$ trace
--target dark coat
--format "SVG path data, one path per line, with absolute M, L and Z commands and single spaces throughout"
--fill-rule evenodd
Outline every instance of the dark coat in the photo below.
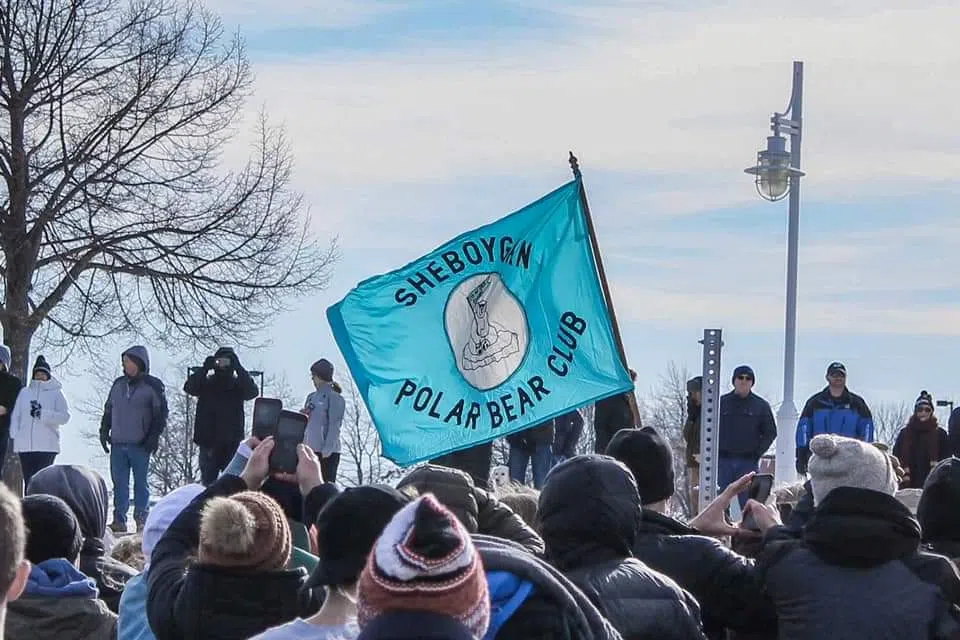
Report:
M 694 456 L 700 454 L 701 448 L 701 405 L 696 405 L 692 401 L 688 401 L 687 410 L 687 418 L 683 428 L 682 435 L 685 442 L 685 446 L 686 466 L 693 468 L 700 468 Z
M 223 372 L 216 371 L 208 375 L 207 371 L 202 369 L 189 376 L 183 388 L 186 393 L 197 398 L 196 414 L 194 426 L 194 442 L 202 447 L 236 446 L 244 439 L 245 425 L 245 416 L 244 403 L 257 397 L 259 390 L 249 373 L 241 365 Z
M 921 527 L 924 542 L 931 551 L 946 556 L 956 561 L 960 561 L 960 509 L 956 508 L 960 500 L 960 459 L 952 457 L 937 465 L 928 476 L 916 510 L 918 521 Z
M 839 398 L 834 398 L 828 387 L 809 398 L 805 404 L 798 421 L 796 433 L 796 466 L 798 473 L 806 474 L 810 455 L 809 443 L 816 435 L 827 434 L 835 434 L 860 440 L 864 442 L 873 442 L 875 429 L 871 411 L 863 398 L 845 389 Z
M 0 435 L 5 441 L 9 438 L 10 430 L 10 422 L 11 418 L 17 398 L 23 386 L 22 381 L 17 377 L 6 371 L 0 372 L 0 406 L 7 408 L 7 413 L 0 417 Z
M 552 640 L 556 638 L 575 638 L 579 640 L 620 640 L 620 635 L 576 586 L 554 568 L 515 543 L 476 534 L 473 538 L 484 564 L 491 596 L 491 631 L 495 640 Z M 513 610 L 506 619 L 497 613 Z
M 551 419 L 522 431 L 507 436 L 507 440 L 511 447 L 518 446 L 531 451 L 538 445 L 552 445 L 555 434 L 554 420 Z
M 884 640 L 925 640 L 929 638 L 951 638 L 960 633 L 956 604 L 960 601 L 960 577 L 955 566 L 944 557 L 929 554 L 920 550 L 920 527 L 907 508 L 894 497 L 869 490 L 841 487 L 830 492 L 817 508 L 798 539 L 775 528 L 768 533 L 758 566 L 766 588 L 777 608 L 780 637 L 795 640 L 830 638 Z
M 776 632 L 776 617 L 773 604 L 763 591 L 753 562 L 732 551 L 717 539 L 698 535 L 697 531 L 677 521 L 644 508 L 637 541 L 634 547 L 635 556 L 648 566 L 670 577 L 695 597 L 701 606 L 705 631 L 712 633 L 727 629 L 752 632 Z
M 951 455 L 960 457 L 960 407 L 956 407 L 951 413 L 948 422 L 948 431 L 951 448 Z
M 492 441 L 465 449 L 446 454 L 430 461 L 431 464 L 460 470 L 470 475 L 475 486 L 485 489 L 490 489 L 490 473 L 492 461 Z
M 634 423 L 634 419 L 629 400 L 630 391 L 603 399 L 595 403 L 594 421 L 595 437 L 595 453 L 604 453 L 609 442 L 620 429 L 640 427 Z
M 491 494 L 475 486 L 471 477 L 459 470 L 429 464 L 414 470 L 398 483 L 398 489 L 408 486 L 414 486 L 420 494 L 433 493 L 440 502 L 453 512 L 470 533 L 478 533 L 498 537 L 518 543 L 534 554 L 542 554 L 544 550 L 543 542 L 539 535 L 524 522 L 521 517 Z
M 148 583 L 147 616 L 157 640 L 180 640 L 186 638 L 203 638 L 213 640 L 243 640 L 300 616 L 309 616 L 317 610 L 309 589 L 303 589 L 308 573 L 303 569 L 253 573 L 239 570 L 203 565 L 189 566 L 188 557 L 194 553 L 199 543 L 199 526 L 202 509 L 208 500 L 215 496 L 227 496 L 247 490 L 245 482 L 236 476 L 224 475 L 187 506 L 170 526 L 154 548 L 147 577 Z
M 925 481 L 930 472 L 938 462 L 952 455 L 948 433 L 937 425 L 935 417 L 928 421 L 929 433 L 922 431 L 919 424 L 912 419 L 907 426 L 899 431 L 896 438 L 892 453 L 898 458 L 908 475 L 900 485 L 901 489 L 911 488 L 922 489 Z
M 626 640 L 645 638 L 672 639 L 703 639 L 699 607 L 695 599 L 668 577 L 651 569 L 633 556 L 641 520 L 640 498 L 633 476 L 624 465 L 606 456 L 577 456 L 555 467 L 540 495 L 539 514 L 548 560 L 577 585 Z
M 742 398 L 733 391 L 721 397 L 718 445 L 719 457 L 758 460 L 776 439 L 777 429 L 772 409 L 767 401 L 753 393 Z
M 565 459 L 570 458 L 576 455 L 576 449 L 582 434 L 584 423 L 584 419 L 578 410 L 573 410 L 554 419 L 555 432 L 553 446 L 554 456 Z

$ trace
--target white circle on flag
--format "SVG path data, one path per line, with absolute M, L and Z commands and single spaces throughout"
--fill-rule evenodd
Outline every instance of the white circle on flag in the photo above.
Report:
M 466 381 L 478 390 L 489 390 L 506 382 L 520 366 L 527 352 L 529 335 L 525 312 L 521 304 L 505 285 L 498 273 L 483 273 L 466 278 L 450 293 L 445 310 L 445 327 L 456 365 Z

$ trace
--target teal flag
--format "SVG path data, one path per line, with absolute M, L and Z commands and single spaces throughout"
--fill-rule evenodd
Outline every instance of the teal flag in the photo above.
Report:
M 602 398 L 632 389 L 632 382 L 619 356 L 593 255 L 578 179 L 500 220 L 461 235 L 400 269 L 364 281 L 326 311 L 334 336 L 382 440 L 384 455 L 403 466 L 506 436 Z

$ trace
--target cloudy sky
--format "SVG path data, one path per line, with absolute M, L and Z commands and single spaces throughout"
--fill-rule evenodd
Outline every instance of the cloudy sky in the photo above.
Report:
M 343 255 L 329 288 L 270 326 L 274 344 L 267 352 L 245 354 L 245 365 L 285 373 L 299 394 L 308 392 L 307 367 L 321 355 L 341 363 L 323 313 L 361 279 L 400 266 L 457 234 L 514 210 L 570 179 L 565 154 L 572 148 L 580 159 L 631 363 L 638 372 L 641 392 L 653 385 L 669 360 L 698 369 L 702 329 L 719 326 L 725 331 L 724 372 L 745 361 L 758 371 L 758 390 L 776 405 L 781 397 L 787 204 L 761 201 L 744 169 L 763 145 L 771 113 L 787 107 L 793 59 L 806 61 L 804 179 L 801 228 L 797 404 L 822 386 L 825 366 L 831 359 L 847 362 L 851 387 L 872 402 L 911 400 L 925 387 L 938 399 L 960 399 L 960 305 L 959 129 L 957 124 L 960 3 L 934 0 L 809 0 L 803 3 L 688 0 L 661 1 L 485 0 L 214 0 L 208 4 L 244 35 L 257 77 L 257 93 L 247 107 L 252 117 L 262 108 L 289 132 L 296 158 L 295 186 L 306 194 L 316 234 L 339 237 Z M 61 460 L 87 461 L 91 450 L 72 437 Z M 71 398 L 90 392 L 84 379 L 69 379 Z M 173 374 L 167 383 L 176 394 L 183 382 Z

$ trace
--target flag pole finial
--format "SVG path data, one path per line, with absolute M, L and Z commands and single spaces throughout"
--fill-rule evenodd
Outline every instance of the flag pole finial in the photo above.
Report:
M 578 159 L 571 150 L 569 153 L 569 163 L 575 179 L 581 178 L 581 174 Z

